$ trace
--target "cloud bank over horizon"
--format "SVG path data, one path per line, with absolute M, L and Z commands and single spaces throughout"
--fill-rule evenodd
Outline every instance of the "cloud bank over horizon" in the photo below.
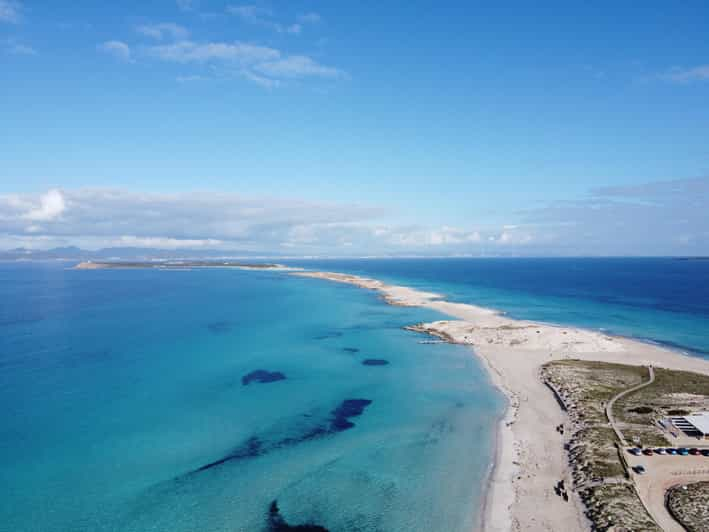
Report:
M 396 214 L 385 206 L 318 202 L 292 198 L 257 198 L 222 192 L 149 193 L 118 189 L 88 188 L 65 190 L 53 188 L 41 193 L 0 195 L 0 249 L 27 248 L 41 250 L 64 246 L 75 246 L 92 250 L 113 247 L 130 247 L 172 250 L 208 250 L 270 254 L 341 256 L 466 255 L 477 256 L 604 255 L 709 255 L 709 215 L 704 207 L 709 201 L 709 178 L 648 183 L 638 186 L 593 189 L 585 198 L 552 202 L 546 205 L 516 213 L 509 223 L 500 226 L 456 227 L 445 225 L 431 227 L 397 223 Z

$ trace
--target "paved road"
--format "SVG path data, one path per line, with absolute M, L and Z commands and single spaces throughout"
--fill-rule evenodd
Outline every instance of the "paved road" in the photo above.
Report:
M 628 394 L 632 393 L 649 385 L 654 382 L 655 378 L 653 366 L 649 366 L 649 380 L 642 383 L 634 387 L 624 390 L 612 398 L 606 405 L 606 415 L 622 446 L 627 446 L 627 442 L 624 438 L 622 433 L 618 427 L 613 416 L 613 405 L 618 399 Z

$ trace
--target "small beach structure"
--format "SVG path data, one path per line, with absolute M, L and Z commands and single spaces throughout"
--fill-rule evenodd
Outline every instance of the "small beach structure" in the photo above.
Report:
M 709 440 L 709 412 L 699 412 L 684 416 L 678 416 L 670 418 L 672 425 L 686 434 L 704 439 Z

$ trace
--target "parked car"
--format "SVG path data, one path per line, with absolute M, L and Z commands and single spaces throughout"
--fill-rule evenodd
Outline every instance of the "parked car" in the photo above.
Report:
M 667 448 L 666 450 L 667 454 L 672 455 L 677 455 L 678 453 L 676 449 L 674 448 Z
M 646 473 L 646 470 L 644 466 L 640 465 L 636 466 L 633 469 L 636 473 L 641 475 Z
M 657 448 L 656 450 L 655 448 L 655 453 L 659 455 L 663 455 L 667 453 L 666 452 L 664 448 Z
M 641 450 L 638 448 L 637 447 L 628 449 L 628 450 L 629 453 L 634 455 L 637 456 L 641 454 Z
M 699 449 L 695 448 L 690 448 L 689 450 L 689 454 L 695 456 L 700 454 L 700 453 Z
M 703 449 L 701 452 L 702 455 L 706 457 L 709 457 L 709 449 Z
M 684 456 L 688 456 L 689 454 L 689 449 L 685 448 L 679 448 L 677 451 L 679 455 Z
M 642 452 L 642 454 L 648 456 L 652 456 L 653 454 L 653 453 L 652 449 L 644 449 Z

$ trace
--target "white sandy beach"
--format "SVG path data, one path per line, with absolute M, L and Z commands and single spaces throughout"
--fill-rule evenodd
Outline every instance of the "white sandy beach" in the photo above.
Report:
M 496 464 L 492 473 L 484 513 L 483 530 L 497 532 L 515 530 L 570 532 L 589 529 L 580 500 L 575 496 L 567 502 L 554 494 L 553 485 L 561 479 L 571 480 L 561 435 L 553 429 L 566 419 L 553 396 L 539 378 L 540 365 L 553 360 L 569 358 L 661 367 L 709 374 L 709 361 L 684 355 L 679 352 L 630 339 L 610 336 L 597 331 L 510 319 L 496 311 L 471 305 L 445 301 L 438 295 L 399 286 L 390 286 L 379 281 L 350 275 L 326 272 L 294 272 L 295 275 L 346 283 L 380 292 L 387 302 L 394 305 L 427 307 L 456 319 L 418 325 L 415 330 L 426 332 L 452 342 L 472 346 L 487 368 L 492 381 L 508 398 L 509 406 L 499 426 Z M 665 509 L 650 506 L 650 514 L 663 514 Z

